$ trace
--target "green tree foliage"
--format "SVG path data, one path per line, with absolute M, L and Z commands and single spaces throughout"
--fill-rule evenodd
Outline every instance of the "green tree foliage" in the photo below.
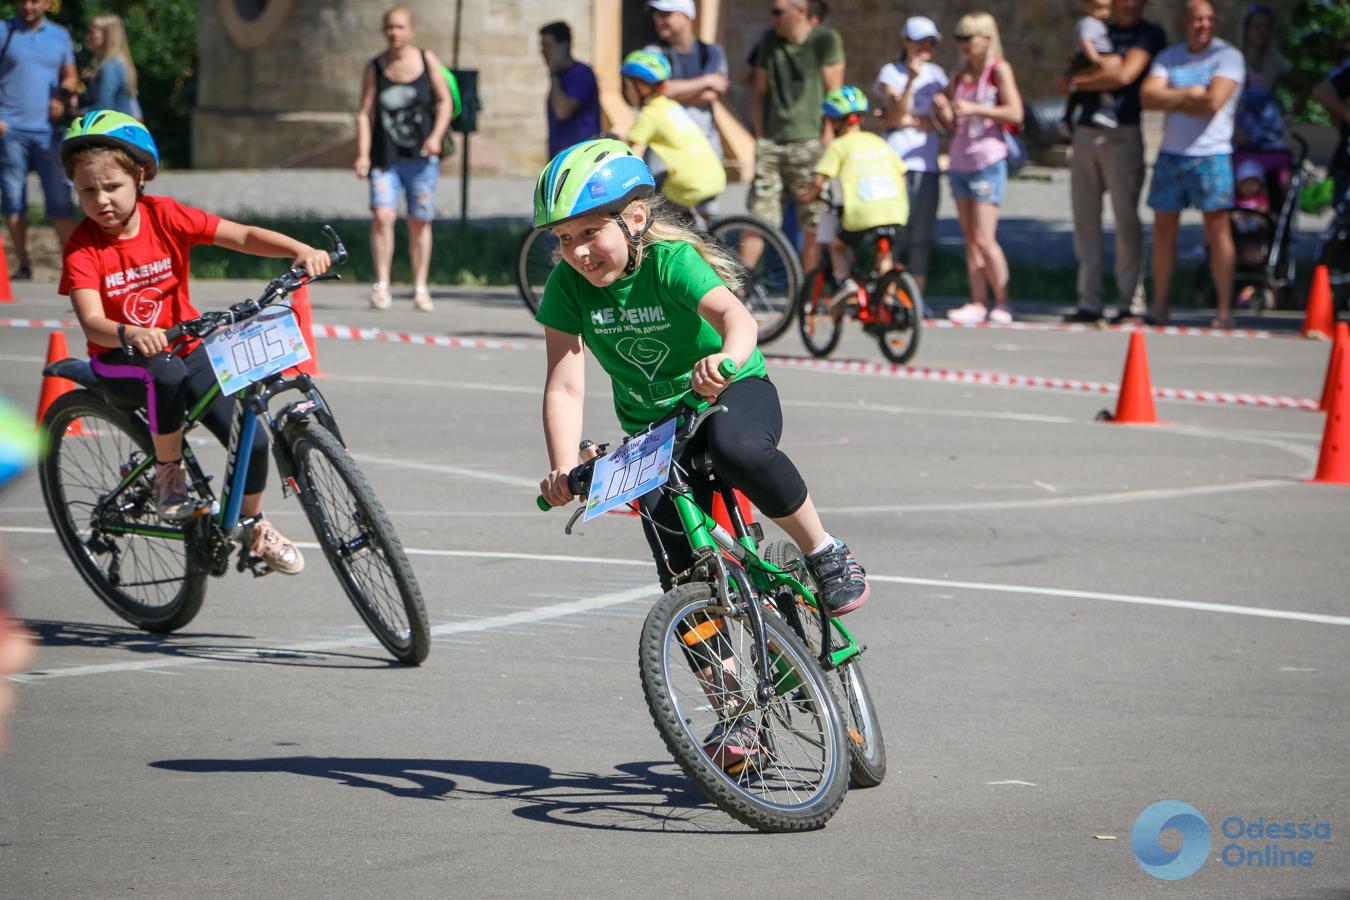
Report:
M 122 18 L 138 75 L 139 95 L 147 126 L 155 137 L 166 164 L 170 166 L 190 165 L 190 112 L 194 100 L 197 57 L 196 30 L 197 9 L 196 0 L 54 0 L 49 18 L 69 30 L 76 44 L 77 63 L 82 73 L 91 62 L 90 55 L 83 46 L 88 20 L 101 13 L 115 13 Z M 0 2 L 0 16 L 14 16 L 14 2 Z
M 1293 67 L 1285 83 L 1288 93 L 1285 99 L 1297 118 L 1320 123 L 1327 123 L 1325 111 L 1317 103 L 1307 103 L 1308 95 L 1314 86 L 1334 68 L 1347 59 L 1346 45 L 1350 40 L 1350 4 L 1343 0 L 1299 0 L 1289 28 L 1283 33 L 1283 52 Z

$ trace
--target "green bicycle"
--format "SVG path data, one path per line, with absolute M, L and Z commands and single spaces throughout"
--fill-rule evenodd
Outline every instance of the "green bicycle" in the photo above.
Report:
M 737 820 L 767 833 L 821 828 L 840 807 L 851 779 L 858 787 L 878 785 L 885 776 L 884 739 L 860 664 L 864 647 L 836 618 L 820 615 L 814 584 L 796 547 L 788 542 L 770 542 L 759 552 L 763 534 L 758 524 L 746 525 L 729 485 L 717 485 L 731 517 L 733 536 L 698 505 L 679 461 L 684 449 L 708 417 L 728 410 L 690 393 L 667 415 L 606 456 L 622 461 L 664 431 L 670 431 L 666 473 L 647 454 L 630 464 L 631 471 L 646 471 L 657 465 L 658 488 L 672 498 L 696 562 L 649 611 L 639 640 L 639 668 L 645 698 L 656 728 L 681 769 L 714 803 Z M 565 528 L 569 535 L 578 517 L 630 499 L 626 493 L 612 494 L 611 485 L 631 481 L 621 476 L 598 485 L 592 480 L 601 455 L 570 471 L 569 489 L 587 500 Z M 750 736 L 750 752 L 733 766 L 720 759 L 719 742 L 735 731 Z M 713 476 L 708 454 L 699 454 L 688 465 Z

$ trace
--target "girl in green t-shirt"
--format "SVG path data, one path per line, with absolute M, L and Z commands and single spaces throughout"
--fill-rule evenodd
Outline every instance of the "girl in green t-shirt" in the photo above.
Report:
M 617 415 L 630 434 L 659 419 L 689 390 L 727 405 L 728 412 L 710 418 L 685 452 L 690 457 L 707 450 L 721 479 L 739 489 L 798 544 L 820 586 L 822 602 L 834 616 L 853 611 L 867 599 L 870 590 L 863 570 L 845 544 L 825 531 L 799 472 L 777 446 L 782 431 L 782 409 L 756 346 L 757 324 L 732 290 L 739 282 L 737 262 L 716 244 L 668 217 L 647 166 L 619 140 L 593 140 L 570 147 L 554 158 L 540 176 L 535 193 L 534 227 L 552 229 L 567 265 L 557 267 L 547 283 L 536 319 L 545 326 L 547 353 L 543 422 L 551 470 L 539 486 L 550 505 L 560 506 L 574 499 L 567 482 L 582 434 L 585 365 L 582 346 L 588 346 L 612 380 Z M 677 573 L 693 565 L 689 547 L 670 540 L 663 550 L 656 525 L 681 532 L 673 502 L 656 490 L 640 500 L 646 533 L 665 589 L 672 581 L 661 560 L 666 554 Z M 700 504 L 707 508 L 713 492 L 708 480 L 691 471 L 689 481 Z M 737 374 L 728 381 L 717 370 L 724 358 L 736 363 Z

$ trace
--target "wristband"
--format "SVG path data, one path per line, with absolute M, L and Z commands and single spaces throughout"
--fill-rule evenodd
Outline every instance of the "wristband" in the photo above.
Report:
M 119 343 L 124 353 L 131 354 L 134 349 L 128 343 L 125 336 L 126 326 L 123 322 L 117 325 L 117 331 Z

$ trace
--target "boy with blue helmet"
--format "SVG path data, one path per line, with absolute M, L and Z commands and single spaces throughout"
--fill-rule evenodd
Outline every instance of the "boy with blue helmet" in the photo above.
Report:
M 657 176 L 660 191 L 676 205 L 691 210 L 713 201 L 726 187 L 725 169 L 703 130 L 682 105 L 665 96 L 664 89 L 673 72 L 665 54 L 640 49 L 625 57 L 621 69 L 626 97 L 641 107 L 636 121 L 624 138 L 636 154 L 665 170 Z
M 856 248 L 865 234 L 873 229 L 890 227 L 897 228 L 907 223 L 909 212 L 904 163 L 884 139 L 862 129 L 862 118 L 870 107 L 865 95 L 858 87 L 846 86 L 829 91 L 822 105 L 822 114 L 833 122 L 836 137 L 825 150 L 816 166 L 813 183 L 797 192 L 801 202 L 814 202 L 830 179 L 838 178 L 842 188 L 842 227 L 837 235 L 832 234 L 840 223 L 833 217 L 823 218 L 816 237 L 821 243 L 830 242 L 831 260 L 837 282 L 846 290 L 856 290 L 857 286 L 849 283 L 850 258 L 848 248 Z M 892 260 L 887 257 L 878 261 L 878 271 L 885 272 L 892 268 Z

